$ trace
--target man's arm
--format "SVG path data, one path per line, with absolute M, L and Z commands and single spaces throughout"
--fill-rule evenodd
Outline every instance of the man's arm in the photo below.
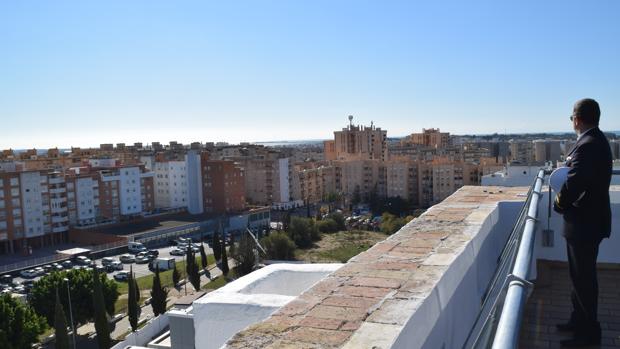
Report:
M 588 189 L 594 179 L 594 158 L 596 155 L 595 143 L 585 143 L 578 147 L 573 154 L 573 158 L 571 161 L 571 167 L 568 173 L 567 180 L 563 185 L 558 195 L 557 193 L 554 208 L 559 212 L 564 211 L 573 205 Z

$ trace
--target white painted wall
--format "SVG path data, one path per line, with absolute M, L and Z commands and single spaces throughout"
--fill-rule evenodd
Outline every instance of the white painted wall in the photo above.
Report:
M 124 167 L 119 169 L 119 188 L 120 210 L 122 215 L 140 214 L 142 210 L 141 192 L 140 169 L 139 167 Z
M 512 227 L 522 203 L 502 202 L 494 209 L 479 227 L 472 226 L 472 231 L 466 233 L 474 235 L 471 241 L 465 246 L 463 251 L 448 265 L 446 270 L 436 286 L 426 298 L 412 300 L 412 309 L 406 310 L 411 314 L 390 348 L 407 349 L 426 348 L 430 349 L 445 348 L 461 348 L 478 314 L 482 298 L 497 265 L 497 259 Z
M 39 172 L 22 172 L 20 175 L 20 185 L 22 204 L 22 218 L 25 236 L 29 238 L 42 235 L 45 233 L 44 226 L 45 222 L 49 222 L 49 211 L 45 216 L 43 211 L 42 190 L 41 182 L 47 179 L 45 176 L 41 176 Z
M 553 246 L 547 247 L 543 246 L 543 229 L 547 229 L 548 205 L 548 192 L 546 189 L 540 201 L 539 212 L 540 221 L 537 225 L 536 235 L 535 256 L 538 259 L 557 261 L 567 261 L 566 248 L 566 242 L 562 235 L 563 225 L 563 217 L 551 209 L 550 227 L 553 231 Z M 620 186 L 612 186 L 610 190 L 610 196 L 612 207 L 612 227 L 611 238 L 603 240 L 599 248 L 598 263 L 620 263 L 620 225 Z M 552 200 L 555 200 L 555 193 L 552 193 Z M 613 176 L 617 178 L 620 176 Z
M 186 156 L 187 181 L 188 201 L 187 205 L 189 214 L 200 214 L 204 212 L 203 199 L 203 193 L 202 176 L 200 155 L 196 151 L 190 150 Z
M 289 163 L 289 158 L 282 158 L 278 160 L 278 169 L 279 179 L 280 195 L 277 199 L 278 202 L 286 202 L 290 201 L 290 192 Z
M 89 177 L 77 178 L 75 186 L 77 219 L 81 224 L 94 222 L 96 217 L 95 202 L 95 194 L 94 187 L 96 183 L 93 179 Z
M 155 162 L 154 167 L 154 176 L 155 208 L 176 208 L 187 207 L 188 203 L 188 177 L 186 161 L 168 161 L 166 162 Z

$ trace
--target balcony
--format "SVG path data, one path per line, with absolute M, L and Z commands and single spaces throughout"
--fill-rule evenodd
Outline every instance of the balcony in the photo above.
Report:
M 565 246 L 561 236 L 562 218 L 552 212 L 549 224 L 552 234 L 546 233 L 549 196 L 541 178 L 533 187 L 463 187 L 391 236 L 355 257 L 289 302 L 274 303 L 269 317 L 254 323 L 227 340 L 225 348 L 439 348 L 488 348 L 496 341 L 508 343 L 494 348 L 559 348 L 560 335 L 553 332 L 553 324 L 566 321 L 568 303 Z M 600 250 L 601 321 L 603 329 L 603 347 L 617 346 L 620 332 L 620 303 L 618 271 L 620 239 L 620 185 L 610 188 L 614 215 L 612 238 L 604 241 Z M 206 333 L 194 324 L 188 347 L 205 342 Z M 526 304 L 527 286 L 533 284 L 533 292 Z M 194 318 L 214 316 L 212 311 L 200 315 L 194 312 Z M 234 312 L 225 312 L 230 316 L 240 316 Z M 513 303 L 514 299 L 522 299 L 523 303 Z M 524 297 L 511 297 L 516 293 Z M 198 299 L 194 304 L 204 304 Z

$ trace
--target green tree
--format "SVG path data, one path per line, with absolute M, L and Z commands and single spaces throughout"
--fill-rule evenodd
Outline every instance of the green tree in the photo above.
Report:
M 156 266 L 155 273 L 153 280 L 152 288 L 150 293 L 151 295 L 151 306 L 153 310 L 154 315 L 157 316 L 166 312 L 166 300 L 168 293 L 168 289 L 161 285 L 160 272 L 159 268 L 160 267 Z
M 222 272 L 224 276 L 227 276 L 230 270 L 229 268 L 227 252 L 225 245 L 224 245 L 221 251 L 222 256 L 221 267 Z
M 236 255 L 235 248 L 236 248 L 235 244 L 235 240 L 234 235 L 232 232 L 230 235 L 230 240 L 228 252 L 229 255 L 234 256 Z
M 359 185 L 356 185 L 354 189 L 352 198 L 351 200 L 351 204 L 354 206 L 359 205 L 357 204 L 361 203 L 362 199 Z
M 175 264 L 175 267 L 173 268 L 172 277 L 173 283 L 175 287 L 177 286 L 180 281 L 181 277 L 180 273 L 178 269 Z
M 94 319 L 93 289 L 93 269 L 67 270 L 69 271 L 54 272 L 43 277 L 35 283 L 33 288 L 29 296 L 29 302 L 36 312 L 46 318 L 48 326 L 54 327 L 55 311 L 54 302 L 49 301 L 55 298 L 56 289 L 60 290 L 59 295 L 64 309 L 69 309 L 69 305 L 67 291 L 67 284 L 64 280 L 66 277 L 69 281 L 73 315 L 75 325 L 84 324 Z M 119 296 L 117 288 L 117 284 L 114 280 L 108 279 L 105 274 L 99 273 L 100 282 L 104 298 L 105 311 L 112 316 L 114 312 L 114 305 Z
M 238 248 L 236 252 L 230 252 L 232 257 L 237 261 L 236 268 L 238 274 L 242 276 L 248 274 L 252 272 L 256 264 L 255 244 L 253 239 L 249 235 L 247 232 L 241 236 Z
M 201 242 L 200 248 L 201 264 L 203 270 L 206 270 L 208 265 L 208 261 L 204 246 Z
M 410 216 L 404 218 L 396 217 L 395 215 L 385 212 L 387 213 L 383 213 L 380 228 L 383 233 L 388 234 L 393 234 L 399 230 L 414 217 Z
M 339 231 L 347 230 L 346 229 L 345 219 L 341 212 L 332 212 L 332 213 L 327 217 L 331 219 L 336 223 L 337 229 Z
M 93 281 L 93 287 L 92 302 L 94 306 L 94 316 L 95 328 L 97 335 L 97 340 L 100 349 L 107 349 L 111 347 L 110 330 L 105 307 L 105 303 L 101 280 L 99 273 L 93 269 L 91 274 Z
M 186 256 L 186 274 L 189 281 L 192 285 L 196 291 L 200 290 L 200 277 L 198 264 L 197 264 L 195 255 L 192 249 L 191 245 L 187 247 Z
M 213 232 L 212 237 L 211 244 L 212 250 L 213 248 L 214 257 L 216 261 L 219 261 L 221 257 L 221 247 L 220 236 L 219 232 Z
M 15 299 L 11 295 L 3 294 L 0 297 L 0 347 L 8 349 L 16 349 L 29 348 L 36 342 L 39 335 L 43 333 L 46 327 L 46 321 L 44 317 L 37 315 L 35 311 L 30 307 Z
M 139 306 L 137 298 L 136 282 L 132 268 L 131 267 L 128 280 L 128 314 L 129 322 L 133 332 L 137 331 L 139 317 L 138 310 Z
M 289 237 L 293 240 L 298 247 L 303 248 L 310 247 L 313 241 L 316 241 L 320 239 L 319 231 L 313 219 L 298 217 L 292 217 L 290 225 L 288 232 Z
M 333 233 L 338 231 L 338 226 L 336 222 L 332 219 L 330 218 L 326 218 L 316 223 L 318 230 L 322 233 Z
M 55 319 L 54 323 L 55 337 L 55 349 L 69 349 L 69 338 L 67 328 L 67 323 L 65 314 L 59 297 L 58 290 L 56 290 L 55 309 Z
M 286 233 L 282 232 L 272 232 L 271 234 L 261 239 L 261 245 L 265 248 L 267 255 L 268 259 L 281 260 L 290 260 L 294 259 L 294 252 L 296 248 L 295 243 L 290 239 Z

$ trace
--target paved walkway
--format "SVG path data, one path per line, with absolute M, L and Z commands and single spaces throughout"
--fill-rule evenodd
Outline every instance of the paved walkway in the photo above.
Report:
M 520 343 L 520 348 L 526 349 L 545 348 L 560 348 L 560 340 L 571 338 L 568 334 L 556 332 L 555 324 L 566 322 L 569 318 L 571 309 L 570 292 L 571 287 L 566 263 L 542 261 L 538 263 L 538 279 L 535 284 L 535 288 L 526 306 L 521 332 Z M 592 348 L 620 348 L 620 268 L 616 266 L 599 266 L 599 319 L 602 329 L 602 346 Z

